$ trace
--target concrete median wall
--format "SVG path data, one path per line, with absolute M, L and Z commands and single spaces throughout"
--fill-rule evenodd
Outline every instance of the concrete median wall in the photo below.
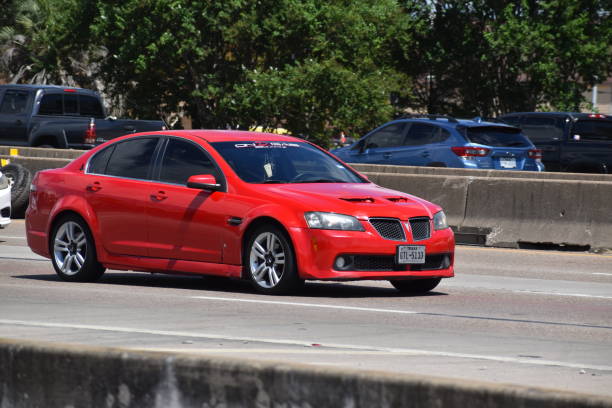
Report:
M 130 407 L 184 407 L 259 407 L 368 408 L 372 407 L 507 408 L 612 408 L 612 399 L 551 390 L 416 376 L 316 367 L 278 362 L 261 362 L 222 358 L 56 345 L 0 340 L 0 404 L 1 408 Z
M 494 177 L 470 177 L 390 173 L 366 173 L 367 177 L 377 184 L 419 196 L 442 206 L 447 214 L 449 222 L 458 232 L 469 231 L 483 235 L 485 245 L 516 248 L 522 244 L 545 244 L 586 247 L 593 251 L 606 251 L 612 249 L 612 182 L 572 180 L 558 180 Z
M 559 246 L 578 246 L 595 252 L 612 250 L 612 175 L 592 174 L 546 173 L 399 166 L 362 165 L 353 166 L 363 172 L 374 182 L 380 185 L 419 196 L 442 206 L 447 214 L 450 225 L 455 229 L 459 243 L 475 243 L 493 246 L 518 247 L 524 244 L 539 244 Z M 10 156 L 9 148 L 0 148 L 0 158 L 24 165 L 34 174 L 41 169 L 63 167 L 72 159 L 68 157 L 52 157 L 61 155 L 78 157 L 84 151 L 32 148 L 19 148 L 19 156 Z

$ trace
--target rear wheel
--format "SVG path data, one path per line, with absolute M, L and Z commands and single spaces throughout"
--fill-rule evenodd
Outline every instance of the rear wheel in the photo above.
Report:
M 390 283 L 397 289 L 402 293 L 411 294 L 423 294 L 428 292 L 434 289 L 440 282 L 442 278 L 431 278 L 427 279 L 407 280 L 391 280 Z
M 11 187 L 11 212 L 13 218 L 20 218 L 24 216 L 28 204 L 29 194 L 29 188 L 31 181 L 31 174 L 29 170 L 23 166 L 18 164 L 8 164 L 0 169 L 1 172 L 6 175 L 7 178 Z
M 62 218 L 55 226 L 51 235 L 50 248 L 51 256 L 53 265 L 56 272 L 60 278 L 67 281 L 90 282 L 96 281 L 104 273 L 105 269 L 97 260 L 93 237 L 84 221 L 79 217 L 75 215 L 69 215 Z
M 293 247 L 286 233 L 278 227 L 271 225 L 265 225 L 255 230 L 249 237 L 244 253 L 244 263 L 245 271 L 255 289 L 262 293 L 271 294 L 282 294 L 291 292 L 299 288 L 303 282 L 298 276 Z

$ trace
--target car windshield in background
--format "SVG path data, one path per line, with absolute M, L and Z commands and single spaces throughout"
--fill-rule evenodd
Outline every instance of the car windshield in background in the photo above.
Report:
M 211 144 L 223 157 L 241 179 L 249 183 L 362 183 L 367 182 L 341 163 L 308 143 L 298 142 L 278 142 L 256 141 L 244 142 L 217 142 Z
M 525 147 L 529 146 L 529 142 L 519 129 L 509 127 L 491 126 L 483 126 L 481 127 L 469 127 L 465 128 L 464 133 L 469 142 L 479 144 L 495 147 Z

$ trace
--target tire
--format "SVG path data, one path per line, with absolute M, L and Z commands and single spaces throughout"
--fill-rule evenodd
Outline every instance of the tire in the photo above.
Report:
M 410 294 L 423 294 L 428 292 L 434 289 L 440 282 L 442 278 L 431 278 L 427 279 L 403 280 L 391 280 L 390 283 L 398 290 L 403 293 Z
M 58 275 L 62 280 L 76 282 L 92 282 L 98 280 L 106 269 L 98 262 L 93 238 L 89 229 L 85 222 L 79 217 L 75 215 L 68 215 L 61 218 L 54 226 L 49 243 L 51 257 L 54 269 Z
M 243 257 L 243 263 L 245 270 L 245 274 L 250 280 L 253 286 L 258 292 L 266 294 L 285 294 L 293 292 L 302 286 L 303 282 L 298 275 L 293 247 L 286 233 L 278 227 L 271 225 L 265 225 L 258 228 L 250 235 L 246 245 Z
M 7 177 L 11 186 L 11 211 L 13 218 L 22 218 L 24 215 L 28 204 L 29 196 L 29 187 L 32 179 L 30 171 L 22 165 L 16 164 L 8 164 L 0 169 Z

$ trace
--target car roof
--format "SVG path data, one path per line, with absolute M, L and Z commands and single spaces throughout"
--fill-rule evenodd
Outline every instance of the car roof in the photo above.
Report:
M 474 119 L 458 119 L 441 117 L 439 118 L 404 118 L 398 119 L 388 123 L 397 122 L 403 122 L 420 123 L 433 124 L 450 129 L 455 129 L 460 126 L 463 127 L 485 127 L 489 126 L 506 127 L 514 128 L 514 126 L 499 122 L 495 122 L 480 120 L 476 118 Z
M 210 143 L 218 142 L 241 141 L 247 142 L 252 141 L 289 142 L 304 142 L 304 140 L 296 137 L 281 135 L 270 133 L 249 131 L 233 130 L 221 130 L 197 129 L 195 130 L 168 130 L 153 132 L 148 132 L 145 134 L 158 134 L 172 136 L 185 136 L 185 135 L 197 137 L 205 140 Z
M 67 86 L 53 85 L 29 84 L 4 84 L 0 85 L 0 89 L 6 89 L 37 90 L 41 89 L 46 90 L 61 91 L 67 91 L 85 94 L 97 94 L 95 91 L 83 88 Z

